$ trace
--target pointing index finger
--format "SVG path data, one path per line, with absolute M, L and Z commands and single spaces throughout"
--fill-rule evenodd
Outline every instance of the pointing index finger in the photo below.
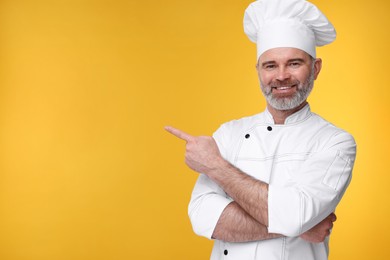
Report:
M 165 130 L 179 138 L 188 142 L 188 141 L 192 140 L 193 136 L 185 132 L 175 128 L 171 126 L 167 126 L 166 125 Z

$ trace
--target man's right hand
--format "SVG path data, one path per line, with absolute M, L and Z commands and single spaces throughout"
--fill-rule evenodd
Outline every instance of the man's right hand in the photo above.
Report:
M 331 214 L 315 226 L 301 235 L 300 234 L 300 238 L 312 243 L 319 243 L 324 241 L 326 237 L 330 235 L 330 230 L 333 226 L 333 222 L 337 219 L 335 214 L 331 212 Z

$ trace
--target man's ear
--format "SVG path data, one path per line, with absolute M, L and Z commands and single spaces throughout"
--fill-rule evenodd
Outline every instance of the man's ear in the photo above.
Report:
M 317 78 L 321 70 L 322 66 L 322 59 L 320 58 L 316 58 L 314 62 L 314 79 L 318 79 Z

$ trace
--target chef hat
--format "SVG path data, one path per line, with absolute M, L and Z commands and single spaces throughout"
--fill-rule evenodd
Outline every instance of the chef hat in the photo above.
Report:
M 319 9 L 314 5 L 304 0 L 259 0 L 250 4 L 245 12 L 244 19 L 244 30 L 251 41 L 257 43 L 257 59 L 266 51 L 273 48 L 282 47 L 291 47 L 300 49 L 306 52 L 314 58 L 316 57 L 315 46 L 322 46 L 333 42 L 336 36 L 335 30 L 333 26 Z

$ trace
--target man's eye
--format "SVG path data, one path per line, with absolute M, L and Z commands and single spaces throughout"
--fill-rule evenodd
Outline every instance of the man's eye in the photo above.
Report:
M 268 70 L 273 69 L 277 66 L 273 65 L 269 64 L 271 65 L 266 65 L 265 64 L 264 69 Z
M 293 67 L 299 67 L 300 65 L 301 64 L 297 62 L 294 62 L 290 63 L 290 66 Z

